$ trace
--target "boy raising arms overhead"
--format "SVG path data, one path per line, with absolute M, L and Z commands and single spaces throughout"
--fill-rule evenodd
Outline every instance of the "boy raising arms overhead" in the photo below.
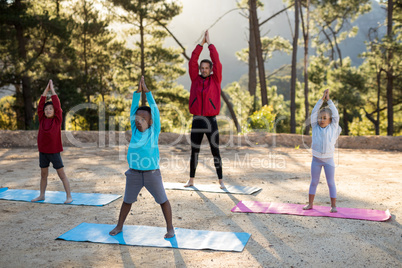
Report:
M 140 191 L 144 186 L 152 195 L 157 203 L 161 205 L 163 213 L 167 226 L 167 232 L 164 237 L 169 238 L 174 237 L 174 229 L 172 223 L 172 213 L 170 203 L 165 192 L 159 167 L 159 155 L 158 140 L 161 128 L 159 111 L 153 98 L 152 93 L 148 90 L 143 75 L 140 81 L 138 90 L 134 92 L 133 97 L 130 115 L 130 119 L 132 131 L 132 135 L 127 154 L 127 158 L 130 168 L 125 172 L 126 178 L 126 185 L 124 199 L 121 208 L 117 226 L 113 230 L 108 233 L 113 236 L 121 232 L 126 218 L 131 209 L 132 203 L 137 202 L 137 197 Z M 138 105 L 142 91 L 144 91 L 150 107 Z

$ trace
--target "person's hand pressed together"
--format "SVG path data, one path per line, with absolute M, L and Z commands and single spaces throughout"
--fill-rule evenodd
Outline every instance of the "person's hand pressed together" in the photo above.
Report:
M 208 29 L 205 33 L 205 40 L 208 45 L 210 44 L 210 41 Z
M 48 93 L 49 89 L 50 91 L 50 85 L 51 81 L 50 79 L 42 95 L 43 96 L 45 96 L 46 97 Z
M 146 92 L 150 92 L 145 83 L 145 79 L 143 75 L 141 78 L 141 82 L 140 82 L 143 92 L 148 93 Z
M 324 100 L 326 100 L 329 89 L 325 89 L 327 90 L 324 90 L 322 98 L 322 100 L 326 101 Z

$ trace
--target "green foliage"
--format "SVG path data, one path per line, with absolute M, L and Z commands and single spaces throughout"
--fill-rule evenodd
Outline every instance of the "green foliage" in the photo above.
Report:
M 274 52 L 279 51 L 285 52 L 288 54 L 292 51 L 292 47 L 291 43 L 287 40 L 280 36 L 276 36 L 272 38 L 266 37 L 262 37 L 261 40 L 261 47 L 264 61 L 266 61 L 272 58 Z M 249 48 L 245 48 L 240 51 L 236 53 L 237 58 L 241 61 L 248 63 L 249 55 Z
M 366 114 L 365 109 L 367 109 L 367 105 L 364 108 L 360 109 L 360 117 L 355 117 L 350 125 L 350 135 L 353 136 L 372 135 L 376 135 L 375 130 L 374 124 L 365 116 Z M 400 113 L 395 113 L 394 122 L 394 136 L 398 136 L 402 135 L 402 113 L 398 112 Z M 387 135 L 387 115 L 385 110 L 380 113 L 380 135 Z M 402 105 L 400 105 L 395 109 L 401 111 Z
M 71 116 L 67 116 L 65 120 L 66 120 L 66 126 L 65 130 L 74 131 L 87 130 L 89 129 L 89 125 L 87 121 L 83 116 L 76 113 L 77 114 L 75 114 Z
M 5 130 L 17 130 L 16 114 L 13 108 L 15 104 L 15 97 L 11 96 L 7 96 L 0 99 L 0 129 Z
M 387 118 L 386 114 L 387 100 L 387 80 L 386 71 L 388 68 L 387 60 L 389 48 L 394 52 L 391 63 L 393 67 L 394 74 L 400 74 L 402 71 L 401 55 L 402 51 L 402 47 L 401 43 L 395 40 L 390 40 L 386 37 L 382 38 L 377 37 L 366 43 L 367 51 L 361 54 L 365 60 L 359 68 L 365 78 L 365 86 L 367 89 L 367 94 L 364 95 L 365 102 L 361 109 L 364 111 L 364 117 L 360 120 L 370 123 L 366 130 L 374 130 L 376 124 L 379 124 L 380 135 L 387 133 Z M 394 124 L 394 134 L 400 133 L 400 125 L 401 123 L 399 114 L 396 112 L 400 111 L 402 102 L 402 88 L 401 84 L 402 80 L 401 75 L 395 75 L 393 81 Z M 357 122 L 359 126 L 363 123 Z M 356 131 L 353 134 L 357 136 Z
M 335 69 L 329 69 L 327 75 L 327 82 L 331 92 L 330 96 L 339 102 L 339 106 L 341 109 L 344 108 L 350 110 L 354 110 L 362 104 L 363 100 L 360 94 L 366 92 L 365 83 L 365 79 L 356 67 L 352 67 L 350 59 L 346 58 L 342 67 Z
M 364 101 L 361 95 L 367 92 L 365 85 L 365 78 L 357 68 L 351 66 L 351 62 L 349 58 L 343 59 L 343 65 L 341 66 L 338 61 L 331 61 L 327 58 L 321 55 L 320 57 L 313 57 L 309 69 L 309 77 L 311 77 L 309 85 L 313 92 L 314 99 L 310 99 L 310 112 L 325 88 L 330 88 L 330 97 L 337 103 L 337 107 L 341 117 L 340 124 L 344 132 L 345 129 L 345 120 L 342 120 L 346 112 L 347 122 L 352 122 L 354 117 L 359 117 L 359 110 Z M 329 66 L 325 67 L 328 62 Z
M 274 132 L 275 132 L 274 125 L 275 127 L 275 116 L 276 116 L 273 112 L 273 107 L 271 106 L 265 105 L 259 110 L 255 112 L 250 116 L 248 126 L 252 131 Z
M 234 82 L 225 87 L 224 91 L 228 97 L 229 97 L 243 132 L 247 132 L 251 131 L 249 128 L 249 117 L 253 114 L 254 106 L 253 108 L 254 99 L 247 89 L 247 77 L 243 77 L 239 82 Z M 267 88 L 268 106 L 273 109 L 272 113 L 276 115 L 275 132 L 288 132 L 289 110 L 289 101 L 285 101 L 283 95 L 278 93 L 276 85 Z M 257 87 L 256 96 L 256 110 L 261 110 L 260 101 L 260 91 Z M 231 116 L 225 104 L 221 110 L 221 115 Z M 219 126 L 224 132 L 227 127 L 222 121 Z M 232 134 L 236 129 L 231 129 Z
M 31 113 L 34 122 L 29 127 L 37 127 L 38 123 L 34 115 L 37 102 L 49 79 L 53 79 L 65 116 L 65 130 L 97 130 L 104 124 L 106 130 L 126 130 L 130 128 L 129 115 L 132 93 L 137 87 L 140 76 L 144 75 L 148 86 L 153 93 L 161 112 L 162 131 L 179 132 L 188 131 L 191 123 L 191 116 L 188 111 L 188 91 L 174 82 L 185 73 L 180 49 L 164 46 L 167 33 L 166 28 L 172 19 L 183 10 L 178 1 L 160 0 L 120 0 L 102 1 L 103 5 L 108 6 L 108 13 L 100 11 L 97 0 L 23 1 L 18 5 L 13 1 L 0 0 L 0 86 L 16 85 L 17 89 L 15 96 L 8 96 L 0 99 L 0 129 L 11 129 L 24 128 L 24 116 Z M 331 98 L 335 100 L 341 116 L 341 125 L 349 123 L 350 135 L 371 135 L 375 133 L 373 120 L 379 116 L 380 135 L 387 134 L 387 116 L 386 71 L 392 66 L 393 78 L 394 129 L 397 136 L 402 134 L 402 4 L 398 1 L 394 2 L 394 15 L 393 33 L 392 38 L 370 35 L 366 53 L 361 54 L 365 61 L 359 68 L 352 66 L 350 60 L 342 56 L 339 46 L 345 39 L 356 36 L 358 29 L 348 23 L 370 10 L 370 0 L 337 1 L 333 0 L 312 0 L 311 7 L 310 35 L 315 54 L 309 57 L 309 95 L 310 111 L 327 86 L 331 91 Z M 256 107 L 252 107 L 254 99 L 249 93 L 245 79 L 226 86 L 224 90 L 230 99 L 244 132 L 254 129 L 281 132 L 289 132 L 289 109 L 290 65 L 268 75 L 268 106 L 260 108 L 260 89 L 256 91 Z M 291 52 L 290 42 L 277 35 L 271 38 L 261 37 L 265 61 L 271 59 L 276 51 Z M 300 133 L 304 116 L 304 102 L 302 62 L 297 66 L 296 119 Z M 248 48 L 236 53 L 240 61 L 248 62 Z M 244 15 L 248 15 L 248 2 L 243 0 L 238 3 Z M 80 110 L 74 113 L 68 113 L 80 104 L 89 104 L 91 108 Z M 109 25 L 113 23 L 122 23 L 127 31 L 118 31 Z M 228 124 L 219 119 L 221 130 L 226 131 Z M 230 116 L 224 104 L 220 115 Z M 387 60 L 392 50 L 392 59 L 389 66 Z M 260 9 L 263 1 L 257 1 Z M 103 117 L 103 108 L 105 122 L 99 122 Z M 34 105 L 30 108 L 26 105 L 30 103 Z M 348 121 L 343 120 L 346 113 Z M 257 108 L 257 113 L 250 113 Z
M 356 26 L 351 29 L 345 29 L 349 24 L 349 22 L 353 21 L 361 15 L 370 11 L 371 9 L 371 4 L 370 0 L 362 0 L 340 1 L 327 0 L 323 1 L 319 0 L 314 0 L 310 2 L 314 11 L 310 13 L 312 26 L 310 26 L 312 39 L 312 47 L 315 47 L 319 56 L 326 53 L 326 54 L 331 60 L 342 59 L 342 56 L 338 46 L 344 40 L 349 36 L 355 36 L 357 32 Z
M 68 33 L 66 27 L 66 20 L 58 17 L 51 16 L 51 13 L 45 8 L 46 4 L 40 0 L 40 3 L 33 3 L 30 1 L 23 1 L 19 4 L 14 1 L 3 1 L 0 2 L 0 53 L 1 57 L 0 74 L 0 86 L 20 83 L 21 76 L 26 75 L 37 67 L 36 63 L 46 51 L 50 49 L 51 40 L 68 38 Z
M 290 64 L 288 65 L 284 65 L 277 70 L 273 71 L 268 77 L 267 82 L 270 86 L 276 86 L 278 94 L 282 95 L 284 96 L 284 100 L 290 100 L 290 90 L 291 70 L 291 66 Z M 304 80 L 303 75 L 303 63 L 299 62 L 296 67 L 296 71 L 297 79 L 296 81 L 301 82 Z
M 253 98 L 245 87 L 241 87 L 240 83 L 234 82 L 225 87 L 223 90 L 225 92 L 233 106 L 236 115 L 243 132 L 247 127 L 247 120 L 252 110 Z M 221 108 L 221 114 L 226 114 L 224 115 L 230 116 L 228 109 L 227 109 L 226 105 Z M 219 125 L 220 129 L 223 129 L 227 126 Z M 235 131 L 233 129 L 228 131 Z
M 53 8 L 55 4 L 48 0 L 42 1 L 0 1 L 0 87 L 5 86 L 13 85 L 17 87 L 15 107 L 17 122 L 17 127 L 21 129 L 33 129 L 34 108 L 33 105 L 39 95 L 32 84 L 37 78 L 36 73 L 42 69 L 41 62 L 48 52 L 54 49 L 53 45 L 60 44 L 61 40 L 65 40 L 69 38 L 69 34 L 67 28 L 67 20 L 58 16 L 54 16 Z
M 157 90 L 155 94 L 155 100 L 157 104 L 160 111 L 161 125 L 161 132 L 168 132 L 185 133 L 189 127 L 192 117 L 188 110 L 189 92 L 185 90 L 182 86 L 176 86 L 172 88 L 162 88 Z

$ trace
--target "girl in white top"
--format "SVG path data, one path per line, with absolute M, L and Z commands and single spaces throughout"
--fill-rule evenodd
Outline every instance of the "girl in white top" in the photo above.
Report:
M 329 97 L 329 89 L 325 89 L 322 99 L 319 100 L 313 109 L 311 114 L 312 136 L 312 151 L 313 157 L 311 167 L 311 181 L 309 191 L 309 204 L 304 207 L 305 210 L 312 209 L 317 186 L 319 182 L 322 167 L 324 167 L 327 183 L 329 188 L 331 203 L 331 208 L 330 212 L 337 212 L 336 207 L 336 188 L 334 179 L 335 169 L 335 165 L 333 157 L 336 142 L 341 131 L 339 124 L 339 114 L 334 104 Z M 326 99 L 328 107 L 319 110 Z

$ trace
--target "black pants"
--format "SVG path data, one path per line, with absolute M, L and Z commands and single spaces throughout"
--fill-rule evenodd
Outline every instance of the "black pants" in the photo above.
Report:
M 198 162 L 198 156 L 200 151 L 201 143 L 205 133 L 207 137 L 210 145 L 211 152 L 214 158 L 214 163 L 219 180 L 222 179 L 222 162 L 219 150 L 219 134 L 217 122 L 215 116 L 208 117 L 204 116 L 194 116 L 193 119 L 191 133 L 191 148 L 190 171 L 190 178 L 194 178 L 196 169 Z

